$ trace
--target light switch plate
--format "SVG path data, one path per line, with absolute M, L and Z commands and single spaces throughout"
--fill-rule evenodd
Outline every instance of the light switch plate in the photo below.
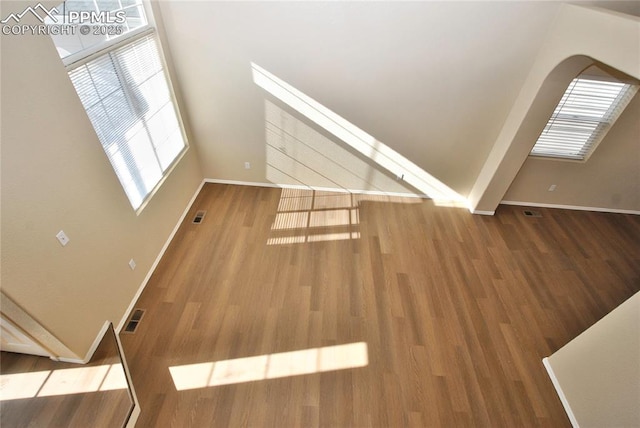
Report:
M 66 246 L 70 240 L 63 230 L 60 230 L 56 235 L 56 237 L 62 246 Z

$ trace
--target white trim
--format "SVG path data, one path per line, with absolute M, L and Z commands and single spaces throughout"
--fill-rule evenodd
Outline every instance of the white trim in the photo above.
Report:
M 104 41 L 88 47 L 61 59 L 67 71 L 80 66 L 84 64 L 90 60 L 107 52 L 117 48 L 134 40 L 134 38 L 142 37 L 142 34 L 148 31 L 149 33 L 156 30 L 155 20 L 151 11 L 149 0 L 142 0 L 141 5 L 145 16 L 146 24 L 142 26 L 109 40 Z M 128 6 L 127 9 L 133 6 Z M 138 7 L 136 5 L 132 7 Z
M 10 335 L 14 336 L 14 340 L 9 340 L 3 341 L 0 351 L 22 353 L 46 357 L 53 359 L 55 358 L 51 351 L 43 346 L 29 334 L 13 322 L 7 317 L 0 313 L 0 336 L 5 335 Z
M 278 188 L 282 188 L 283 186 L 272 183 L 252 182 L 239 181 L 233 180 L 214 179 L 208 178 L 203 179 L 203 184 L 206 183 L 225 184 L 250 186 L 259 187 Z M 308 189 L 308 187 L 300 185 L 296 188 L 301 188 Z
M 253 182 L 238 181 L 234 180 L 214 179 L 209 179 L 205 178 L 204 182 L 208 183 L 237 185 L 259 187 L 308 190 L 334 192 L 343 193 L 361 194 L 381 196 L 406 197 L 425 199 L 431 199 L 430 197 L 424 194 L 420 194 L 400 192 L 390 192 L 366 190 L 360 190 L 340 188 L 324 187 L 304 185 L 277 184 L 273 183 Z
M 495 213 L 495 211 L 490 211 L 478 210 L 471 208 L 468 210 L 473 214 L 480 215 L 493 216 Z
M 125 428 L 133 428 L 135 427 L 140 414 L 141 414 L 141 410 L 139 404 L 135 404 L 134 407 L 133 411 L 132 411 L 126 426 Z M 137 397 L 133 400 L 137 403 Z
M 503 200 L 499 204 L 520 206 L 539 207 L 545 208 L 564 209 L 572 210 L 589 211 L 611 213 L 629 214 L 636 215 L 640 215 L 640 211 L 632 210 L 615 209 L 599 207 L 591 207 L 568 205 L 554 204 L 538 203 L 532 202 L 510 201 Z
M 1 311 L 3 315 L 7 317 L 16 325 L 25 332 L 41 346 L 45 348 L 50 354 L 50 358 L 55 361 L 59 360 L 61 355 L 75 356 L 79 359 L 78 355 L 71 350 L 52 333 L 43 326 L 20 306 L 16 303 L 6 294 L 0 288 L 0 301 L 2 302 Z
M 128 420 L 125 428 L 134 428 L 138 418 L 141 412 L 140 406 L 133 382 L 129 367 L 124 352 L 124 348 L 122 345 L 120 337 L 114 330 L 114 334 L 118 349 L 118 354 L 122 362 L 122 366 L 124 370 L 127 381 L 128 387 L 134 402 L 134 406 Z
M 579 424 L 575 416 L 565 395 L 549 361 L 549 357 L 545 357 L 542 361 L 553 384 L 572 425 L 575 428 L 579 428 Z
M 182 223 L 192 206 L 206 181 L 203 180 L 197 189 L 187 205 L 174 228 L 170 234 L 155 260 L 130 303 L 118 325 L 115 329 L 116 333 L 119 334 L 126 323 L 127 319 L 145 288 L 148 282 L 151 277 Z
M 149 25 L 145 25 L 129 32 L 119 37 L 110 40 L 105 43 L 95 45 L 70 55 L 61 60 L 67 72 L 69 72 L 85 64 L 90 61 L 135 41 L 149 34 L 153 33 L 156 29 Z

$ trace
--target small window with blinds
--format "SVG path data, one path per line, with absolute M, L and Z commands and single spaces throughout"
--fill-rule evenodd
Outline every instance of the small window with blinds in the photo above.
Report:
M 580 76 L 571 82 L 544 129 L 534 146 L 530 154 L 536 156 L 575 160 L 587 160 L 630 101 L 637 90 L 636 86 L 625 83 L 584 76 Z
M 56 23 L 74 27 L 74 31 L 51 32 L 51 36 L 56 46 L 59 55 L 65 64 L 72 63 L 89 53 L 104 48 L 105 44 L 118 39 L 126 38 L 147 27 L 147 19 L 144 7 L 141 0 L 66 0 L 51 11 L 45 19 L 45 23 L 50 24 Z
M 63 45 L 66 56 L 62 58 L 66 65 L 69 76 L 92 124 L 103 148 L 134 210 L 139 212 L 187 148 L 182 126 L 174 101 L 172 90 L 166 75 L 154 28 L 147 24 L 140 0 L 119 1 L 95 0 L 91 2 L 67 1 L 59 9 L 71 15 L 74 7 L 93 7 L 102 11 L 114 9 L 120 13 L 127 13 L 127 29 L 135 28 L 114 39 L 96 41 L 80 39 L 78 43 L 72 44 L 65 38 L 53 38 L 59 50 Z M 70 57 L 74 62 L 68 63 Z

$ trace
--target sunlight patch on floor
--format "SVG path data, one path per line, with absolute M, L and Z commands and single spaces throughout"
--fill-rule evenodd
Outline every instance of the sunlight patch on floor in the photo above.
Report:
M 256 356 L 218 361 L 169 367 L 170 374 L 178 391 L 255 381 L 302 375 L 363 367 L 368 366 L 368 351 L 366 342 L 355 343 Z
M 281 245 L 328 241 L 360 239 L 360 204 L 365 201 L 399 203 L 422 203 L 422 199 L 417 197 L 405 197 L 386 195 L 356 194 L 346 192 L 342 193 L 304 189 L 292 189 L 286 188 L 282 191 L 276 215 L 271 227 L 271 235 L 267 241 L 267 245 Z
M 283 189 L 274 221 L 271 228 L 271 234 L 266 245 L 278 245 L 340 240 L 359 239 L 361 234 L 358 230 L 359 218 L 357 201 L 352 194 L 296 189 Z
M 114 364 L 89 367 L 82 367 L 26 373 L 21 373 L 0 375 L 0 401 L 29 398 L 76 394 L 123 389 L 128 387 L 122 364 Z

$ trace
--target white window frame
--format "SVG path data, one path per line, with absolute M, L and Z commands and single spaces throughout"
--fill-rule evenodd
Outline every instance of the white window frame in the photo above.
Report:
M 638 86 L 603 76 L 594 76 L 585 74 L 577 77 L 570 83 L 531 151 L 530 156 L 545 159 L 586 162 L 637 92 Z M 603 87 L 608 83 L 613 83 L 624 86 L 608 109 L 602 113 L 600 117 L 589 111 L 598 109 L 597 102 L 600 97 L 595 91 L 576 95 L 571 92 L 579 85 L 588 85 L 594 82 L 601 82 Z M 605 103 L 610 103 L 611 97 L 604 96 Z
M 169 92 L 170 98 L 176 113 L 177 120 L 184 143 L 184 147 L 163 172 L 161 177 L 152 189 L 143 197 L 142 201 L 138 206 L 134 206 L 127 193 L 127 197 L 137 216 L 141 213 L 155 194 L 189 149 L 189 145 L 182 117 L 169 74 L 166 60 L 163 53 L 162 45 L 155 26 L 155 21 L 151 12 L 151 5 L 146 1 L 141 1 L 147 22 L 147 24 L 141 27 L 117 37 L 89 47 L 66 57 L 62 61 L 68 73 L 96 59 L 145 37 L 151 35 L 155 38 L 161 63 Z M 125 193 L 124 185 L 120 183 Z M 116 174 L 115 167 L 111 164 Z
M 95 58 L 117 48 L 132 42 L 150 33 L 155 32 L 155 27 L 148 22 L 147 25 L 143 26 L 132 31 L 101 43 L 94 45 L 63 58 L 62 61 L 67 71 L 71 70 L 90 61 Z M 145 13 L 148 21 L 150 17 L 145 6 Z

